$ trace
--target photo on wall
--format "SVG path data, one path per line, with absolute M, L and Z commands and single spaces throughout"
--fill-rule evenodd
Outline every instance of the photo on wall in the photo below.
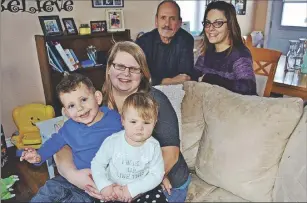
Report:
M 117 31 L 123 31 L 125 30 L 124 17 L 123 10 L 121 9 L 107 9 L 106 11 L 107 27 L 108 31 L 112 32 Z
M 239 15 L 245 15 L 246 13 L 246 0 L 231 0 L 231 2 L 235 8 L 236 10 L 236 14 Z
M 124 0 L 92 0 L 92 7 L 95 8 L 109 8 L 124 7 Z

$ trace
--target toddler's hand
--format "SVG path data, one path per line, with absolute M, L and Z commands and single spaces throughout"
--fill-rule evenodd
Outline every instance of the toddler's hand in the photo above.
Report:
M 122 196 L 121 201 L 126 202 L 131 202 L 132 198 L 127 186 L 122 186 Z
M 171 194 L 171 192 L 172 186 L 168 178 L 166 177 L 165 177 L 162 182 L 162 186 L 161 184 L 163 190 L 167 190 L 167 192 L 170 196 Z
M 114 200 L 115 192 L 114 194 L 113 187 L 115 185 L 110 185 L 106 187 L 101 190 L 101 192 L 100 192 L 102 196 L 102 200 L 105 201 L 110 201 Z
M 117 200 L 121 200 L 123 195 L 123 193 L 122 186 L 119 185 L 115 185 L 113 188 L 113 193 L 114 191 Z
M 26 160 L 27 161 L 30 163 L 37 163 L 41 162 L 41 157 L 37 152 L 35 149 L 31 148 L 25 148 L 25 149 L 22 153 L 21 158 L 20 156 L 20 161 Z

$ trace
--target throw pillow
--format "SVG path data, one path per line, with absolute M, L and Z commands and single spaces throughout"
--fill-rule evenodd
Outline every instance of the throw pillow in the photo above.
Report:
M 183 85 L 181 84 L 177 84 L 179 85 L 158 85 L 153 87 L 161 91 L 167 96 L 175 111 L 178 119 L 179 133 L 179 137 L 181 141 L 182 134 L 181 123 L 182 123 L 181 114 L 181 105 L 185 92 L 183 89 Z M 180 148 L 182 148 L 181 145 Z
M 196 85 L 203 86 L 203 109 L 204 117 L 207 127 L 201 139 L 195 166 L 196 174 L 202 179 L 208 183 L 227 190 L 236 195 L 250 201 L 272 201 L 272 192 L 277 173 L 278 167 L 281 157 L 290 135 L 297 124 L 302 114 L 303 108 L 302 100 L 298 98 L 268 98 L 253 96 L 240 95 L 227 90 L 221 87 L 211 85 L 204 83 L 200 83 Z

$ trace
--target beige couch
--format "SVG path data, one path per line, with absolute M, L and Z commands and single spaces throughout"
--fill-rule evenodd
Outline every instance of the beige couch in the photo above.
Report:
M 186 82 L 184 86 L 185 94 L 182 104 L 182 152 L 192 172 L 192 179 L 186 202 L 233 202 L 256 201 L 279 201 L 306 202 L 306 158 L 307 108 L 304 109 L 302 100 L 298 98 L 267 98 L 252 96 L 243 96 L 230 92 L 223 88 L 204 83 Z

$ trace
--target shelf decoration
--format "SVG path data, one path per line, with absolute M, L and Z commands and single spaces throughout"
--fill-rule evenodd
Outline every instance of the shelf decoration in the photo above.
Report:
M 103 21 L 90 21 L 91 33 L 107 32 L 107 24 L 105 20 Z
M 78 30 L 75 23 L 73 18 L 62 18 L 62 21 L 66 31 L 67 35 L 76 35 L 78 34 Z
M 62 35 L 63 33 L 62 27 L 60 21 L 59 16 L 53 15 L 55 16 L 38 16 L 43 32 L 45 36 L 49 36 Z

